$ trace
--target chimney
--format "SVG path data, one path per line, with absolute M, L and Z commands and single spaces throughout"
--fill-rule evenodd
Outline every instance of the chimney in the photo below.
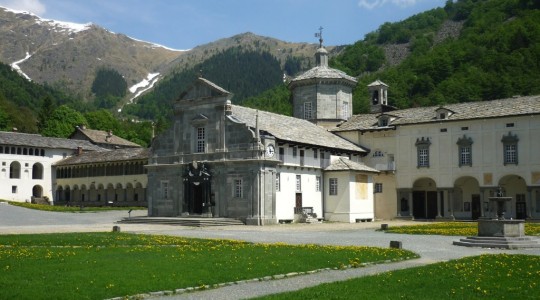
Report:
M 113 135 L 112 130 L 109 130 L 107 131 L 106 142 L 111 142 L 111 139 Z
M 78 156 L 82 154 L 83 153 L 83 149 L 80 145 L 79 147 L 78 145 L 76 155 Z

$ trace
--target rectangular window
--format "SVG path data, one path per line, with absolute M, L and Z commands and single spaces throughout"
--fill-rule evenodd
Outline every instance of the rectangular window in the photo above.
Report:
M 418 167 L 429 167 L 429 149 L 427 148 L 418 148 Z
M 313 118 L 312 115 L 312 103 L 310 102 L 305 102 L 304 105 L 304 119 L 309 120 L 311 120 Z
M 12 193 L 15 194 L 17 193 L 17 186 L 12 186 Z
M 447 132 L 447 128 L 442 128 L 441 127 L 440 132 Z
M 507 164 L 517 164 L 517 144 L 505 144 L 504 147 L 504 163 Z
M 293 147 L 293 158 L 296 158 L 297 156 L 297 147 Z
M 162 181 L 161 184 L 162 193 L 163 199 L 167 199 L 169 198 L 168 181 Z
M 383 187 L 382 183 L 375 183 L 375 191 L 373 192 L 378 193 L 382 193 L 383 191 Z
M 199 127 L 197 128 L 196 137 L 196 153 L 204 153 L 206 149 L 205 148 L 205 128 L 203 127 Z
M 304 164 L 304 154 L 305 154 L 304 150 L 300 150 L 300 165 L 303 166 Z
M 465 131 L 469 130 L 469 127 L 461 127 L 462 132 L 463 131 Z
M 302 188 L 301 190 L 301 175 L 296 175 L 296 190 L 297 192 L 301 192 Z
M 467 166 L 471 166 L 472 164 L 471 151 L 471 147 L 469 146 L 464 146 L 460 147 L 460 166 L 467 165 Z
M 280 173 L 276 173 L 276 191 L 280 191 L 281 190 L 281 186 Z
M 314 159 L 318 159 L 318 149 L 313 149 L 314 157 Z
M 316 187 L 316 191 L 319 192 L 321 191 L 321 176 L 316 176 L 316 183 L 315 181 Z
M 329 195 L 337 195 L 338 191 L 338 182 L 337 178 L 330 178 L 329 181 Z
M 279 160 L 283 162 L 284 160 L 284 154 L 285 152 L 283 147 L 279 147 Z
M 508 128 L 509 127 L 514 127 L 514 123 L 506 123 L 506 127 Z
M 243 191 L 242 188 L 242 179 L 235 179 L 234 182 L 234 197 L 237 198 L 242 198 Z

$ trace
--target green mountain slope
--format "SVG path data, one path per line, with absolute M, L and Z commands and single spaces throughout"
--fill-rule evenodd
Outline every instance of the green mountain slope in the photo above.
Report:
M 448 1 L 444 8 L 436 9 L 417 15 L 398 23 L 382 25 L 378 31 L 368 34 L 365 39 L 345 49 L 342 54 L 332 61 L 332 65 L 354 76 L 359 76 L 359 83 L 355 92 L 355 113 L 368 112 L 369 100 L 365 86 L 378 78 L 389 85 L 389 103 L 400 108 L 472 101 L 489 100 L 517 95 L 540 94 L 540 5 L 537 1 L 519 0 L 459 0 L 456 2 Z M 389 43 L 399 43 L 393 45 L 405 45 L 407 55 L 398 65 L 388 64 L 389 57 L 380 60 L 381 54 Z M 447 24 L 461 24 L 458 35 L 440 39 L 440 34 Z

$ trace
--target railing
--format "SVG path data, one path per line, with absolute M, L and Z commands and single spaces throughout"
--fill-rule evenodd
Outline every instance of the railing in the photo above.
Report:
M 388 162 L 390 163 L 385 163 L 375 164 L 375 169 L 379 170 L 380 171 L 396 171 L 395 162 Z

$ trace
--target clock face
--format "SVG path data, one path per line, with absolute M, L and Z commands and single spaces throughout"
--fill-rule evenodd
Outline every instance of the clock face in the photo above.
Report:
M 274 153 L 275 153 L 275 149 L 273 145 L 271 144 L 269 144 L 266 148 L 266 155 L 269 157 L 273 157 Z

